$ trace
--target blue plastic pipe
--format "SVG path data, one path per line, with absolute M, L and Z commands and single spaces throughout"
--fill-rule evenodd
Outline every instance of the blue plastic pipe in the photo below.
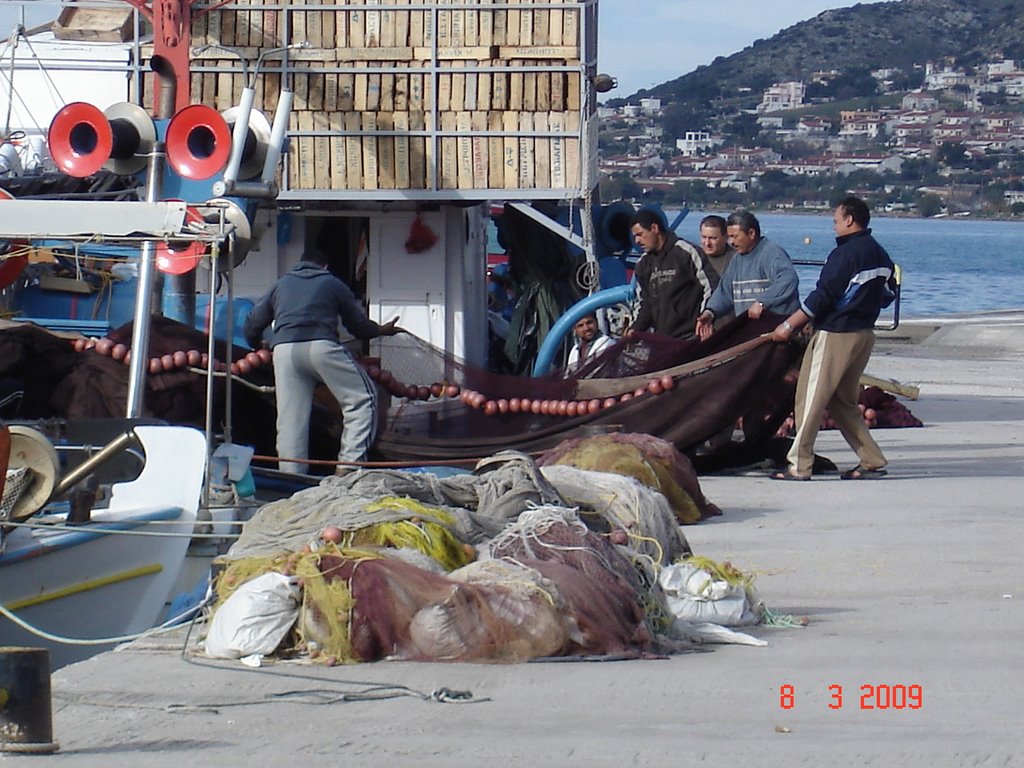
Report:
M 634 282 L 628 284 L 616 286 L 597 292 L 581 300 L 568 309 L 556 322 L 541 344 L 533 370 L 532 375 L 538 377 L 545 375 L 550 369 L 555 354 L 560 347 L 565 337 L 579 319 L 602 308 L 633 300 L 635 293 Z

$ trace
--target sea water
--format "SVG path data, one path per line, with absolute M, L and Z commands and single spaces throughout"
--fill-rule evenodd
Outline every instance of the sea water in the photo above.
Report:
M 953 218 L 936 219 L 873 217 L 870 226 L 875 237 L 902 269 L 901 316 L 905 318 L 1024 308 L 1024 222 Z M 756 213 L 764 235 L 785 249 L 793 259 L 823 262 L 835 244 L 831 214 L 816 215 Z M 677 234 L 695 243 L 699 242 L 698 226 L 704 212 L 691 211 L 676 227 Z M 801 299 L 813 289 L 820 271 L 819 266 L 798 266 Z M 678 212 L 665 210 L 671 223 Z

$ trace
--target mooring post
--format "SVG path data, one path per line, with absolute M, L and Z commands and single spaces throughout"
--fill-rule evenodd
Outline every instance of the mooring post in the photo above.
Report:
M 59 745 L 53 741 L 50 675 L 50 655 L 47 649 L 19 647 L 0 647 L 0 752 L 39 754 L 53 753 L 59 749 Z

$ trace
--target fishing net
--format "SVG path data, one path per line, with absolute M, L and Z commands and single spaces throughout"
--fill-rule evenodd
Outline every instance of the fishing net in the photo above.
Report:
M 744 428 L 742 446 L 729 442 L 714 449 L 725 464 L 730 453 L 742 447 L 742 461 L 773 435 L 791 409 L 801 349 L 796 345 L 774 343 L 764 335 L 776 326 L 778 318 L 747 319 L 744 315 L 716 332 L 708 342 L 678 340 L 654 334 L 640 334 L 618 342 L 574 374 L 563 378 L 560 371 L 541 378 L 505 376 L 467 365 L 403 334 L 381 342 L 380 367 L 369 371 L 398 398 L 376 442 L 376 457 L 396 461 L 463 460 L 469 463 L 508 447 L 535 455 L 555 447 L 566 438 L 612 430 L 661 436 L 682 452 L 693 452 L 742 417 Z
M 563 464 L 579 468 L 628 476 L 665 496 L 679 521 L 685 524 L 691 524 L 708 517 L 721 514 L 720 510 L 703 496 L 692 463 L 670 443 L 649 434 L 613 434 L 568 439 L 537 459 L 540 465 Z
M 555 487 L 568 504 L 578 507 L 580 516 L 590 529 L 600 532 L 610 532 L 617 529 L 626 532 L 628 545 L 656 563 L 664 565 L 691 551 L 675 515 L 664 495 L 649 488 L 633 478 L 607 472 L 592 471 L 565 465 L 554 464 L 542 467 L 543 474 Z

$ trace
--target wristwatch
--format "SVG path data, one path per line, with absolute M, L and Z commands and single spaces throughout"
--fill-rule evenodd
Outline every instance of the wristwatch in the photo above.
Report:
M 788 320 L 784 320 L 781 325 L 788 331 L 791 332 L 794 330 L 792 325 L 790 324 Z

